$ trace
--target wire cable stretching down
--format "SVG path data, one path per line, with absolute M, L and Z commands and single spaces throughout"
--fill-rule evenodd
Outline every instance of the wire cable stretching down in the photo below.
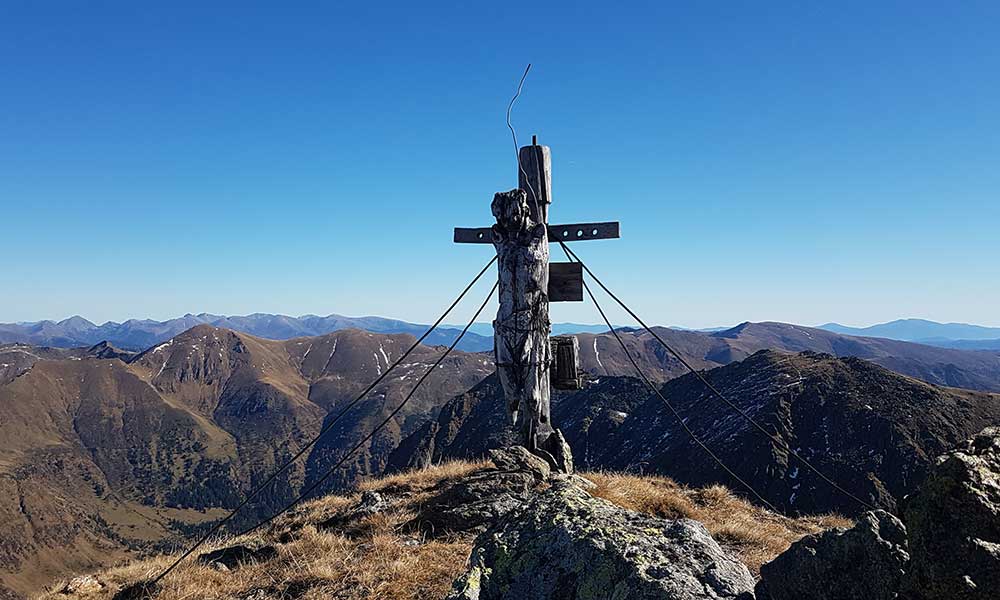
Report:
M 377 378 L 360 394 L 350 402 L 305 445 L 245 498 L 240 504 L 216 524 L 201 538 L 147 585 L 155 585 L 213 536 L 283 472 L 300 458 L 313 446 L 352 408 L 365 397 L 417 348 L 444 320 L 493 264 L 497 261 L 498 257 L 494 256 L 479 272 L 445 311 L 428 329 L 424 334 L 383 373 Z M 459 336 L 453 345 L 463 337 Z
M 688 361 L 668 344 L 654 331 L 634 312 L 608 288 L 564 242 L 558 240 L 564 251 L 568 256 L 577 261 L 590 277 L 661 345 L 669 352 L 703 383 L 712 394 L 721 400 L 740 415 L 762 433 L 787 451 L 789 455 L 797 459 L 807 468 L 832 487 L 853 500 L 868 510 L 875 510 L 873 506 L 842 487 L 824 474 L 798 453 L 783 439 L 765 428 L 751 416 L 721 393 L 701 372 L 693 368 Z
M 748 483 L 727 466 L 707 445 L 703 443 L 690 427 L 686 423 L 679 413 L 655 385 L 651 381 L 642 370 L 601 307 L 586 281 L 582 281 L 584 288 L 611 332 L 619 344 L 637 373 L 651 391 L 657 395 L 670 411 L 681 426 L 694 442 L 699 446 L 728 474 L 748 490 L 762 503 L 774 512 L 780 512 Z M 567 251 L 567 258 L 572 259 Z
M 295 499 L 285 507 L 267 519 L 239 534 L 239 536 L 248 534 L 270 523 L 293 508 L 305 499 L 339 469 L 353 454 L 367 443 L 400 412 L 403 407 L 408 403 L 422 383 L 433 373 L 454 349 L 478 318 L 489 302 L 499 285 L 499 280 L 495 284 L 479 308 L 459 335 L 436 362 L 424 373 L 397 408 L 392 411 L 388 416 L 365 437 L 342 456 L 340 460 L 327 470 L 323 476 L 312 484 Z

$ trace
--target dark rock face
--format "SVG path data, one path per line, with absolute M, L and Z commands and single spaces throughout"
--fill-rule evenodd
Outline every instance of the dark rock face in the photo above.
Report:
M 536 495 L 525 507 L 493 526 L 478 538 L 470 560 L 470 569 L 457 580 L 449 600 L 498 600 L 512 598 L 523 600 L 548 600 L 553 598 L 637 600 L 752 599 L 753 578 L 744 565 L 723 551 L 700 523 L 684 519 L 671 521 L 644 516 L 592 497 L 571 482 L 557 481 L 547 490 Z
M 357 504 L 344 514 L 339 514 L 318 524 L 318 529 L 338 529 L 349 535 L 352 531 L 349 525 L 369 516 L 381 513 L 391 507 L 392 502 L 376 491 L 365 491 Z
M 277 556 L 277 549 L 273 546 L 265 546 L 258 548 L 252 548 L 241 545 L 237 545 L 202 554 L 198 558 L 198 563 L 206 565 L 221 565 L 228 569 L 233 569 L 247 563 L 267 561 Z
M 574 470 L 574 463 L 571 449 L 560 429 L 555 429 L 539 447 L 537 453 L 547 459 L 552 467 L 559 473 L 567 474 L 572 474 Z
M 891 600 L 895 598 L 908 560 L 906 530 L 898 519 L 882 510 L 864 513 L 853 528 L 847 529 L 834 529 L 801 539 L 773 561 L 761 566 L 761 579 L 756 588 L 756 600 Z
M 494 451 L 489 452 L 496 468 L 478 471 L 461 479 L 445 482 L 438 493 L 423 506 L 418 516 L 411 521 L 410 526 L 432 536 L 452 532 L 476 532 L 485 530 L 488 526 L 528 501 L 532 491 L 541 483 L 548 479 L 551 472 L 548 464 L 522 447 L 516 446 Z
M 905 377 L 863 360 L 807 352 L 793 355 L 763 350 L 742 361 L 707 372 L 706 376 L 728 399 L 786 442 L 778 445 L 712 395 L 698 379 L 688 375 L 668 382 L 662 390 L 691 428 L 732 469 L 784 513 L 805 514 L 833 511 L 857 516 L 866 509 L 836 490 L 788 454 L 789 446 L 841 486 L 869 504 L 897 513 L 896 500 L 917 489 L 934 457 L 989 425 L 1000 422 L 1000 396 L 936 387 Z M 618 430 L 620 443 L 605 448 L 593 461 L 611 470 L 629 470 L 638 465 L 694 487 L 719 482 L 739 491 L 743 487 L 718 468 L 688 436 L 658 398 L 652 398 L 636 409 Z
M 100 359 L 119 359 L 127 362 L 136 356 L 136 352 L 122 350 L 118 348 L 106 341 L 101 342 L 92 346 L 86 350 L 87 356 Z
M 469 391 L 450 400 L 442 409 L 437 419 L 426 423 L 401 442 L 388 458 L 386 472 L 395 472 L 424 467 L 449 459 L 475 459 L 485 456 L 489 448 L 511 446 L 515 439 L 508 422 L 502 390 L 495 375 L 491 375 Z M 587 384 L 584 389 L 575 391 L 552 391 L 552 418 L 572 450 L 572 458 L 576 468 L 588 469 L 601 466 L 590 460 L 598 448 L 615 443 L 615 432 L 627 415 L 650 394 L 639 380 L 627 377 L 603 377 Z
M 934 458 L 990 424 L 1000 424 L 999 395 L 936 387 L 898 374 L 863 360 L 812 353 L 794 354 L 762 351 L 742 361 L 707 372 L 708 379 L 730 399 L 845 489 L 872 505 L 896 512 L 898 499 L 914 491 Z M 694 487 L 720 482 L 740 492 L 742 486 L 714 464 L 683 430 L 677 420 L 637 378 L 603 377 L 580 391 L 552 396 L 552 418 L 570 443 L 577 468 L 650 472 L 664 475 Z M 784 513 L 807 514 L 832 511 L 856 516 L 866 509 L 840 493 L 788 454 L 787 448 L 766 437 L 706 390 L 704 384 L 691 375 L 669 381 L 662 390 L 690 427 L 731 468 Z M 436 463 L 446 459 L 481 457 L 494 441 L 489 436 L 505 429 L 503 400 L 498 387 L 484 385 L 449 402 L 436 419 L 407 438 L 389 458 L 390 471 Z
M 959 448 L 940 457 L 918 492 L 905 501 L 904 518 L 909 532 L 910 550 L 912 558 L 904 591 L 909 597 L 921 600 L 977 600 L 996 599 L 1000 593 L 1000 428 L 993 427 L 985 430 Z
M 619 443 L 618 433 L 622 424 L 634 410 L 652 394 L 642 381 L 633 377 L 602 377 L 588 383 L 586 388 L 578 392 L 558 394 L 553 400 L 552 413 L 553 423 L 559 427 L 573 451 L 573 458 L 577 469 L 588 470 L 602 467 L 596 460 L 605 448 L 612 447 Z
M 442 408 L 437 418 L 426 423 L 400 442 L 396 449 L 388 456 L 385 473 L 400 472 L 416 468 L 423 468 L 447 459 L 475 459 L 485 456 L 488 448 L 505 447 L 514 444 L 516 437 L 509 426 L 502 389 L 496 374 L 492 374 L 468 391 L 449 400 Z

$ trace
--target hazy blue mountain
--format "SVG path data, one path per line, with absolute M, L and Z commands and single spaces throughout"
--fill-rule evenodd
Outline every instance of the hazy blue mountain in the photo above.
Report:
M 492 338 L 493 334 L 493 327 L 492 322 L 487 322 L 483 323 L 475 323 L 470 327 L 469 332 L 485 337 Z M 445 324 L 444 327 L 452 328 L 460 330 L 465 325 Z
M 603 324 L 599 325 L 594 325 L 571 323 L 552 323 L 552 335 L 563 335 L 581 333 L 603 333 L 608 331 L 607 326 Z
M 680 326 L 669 326 L 670 329 L 681 331 L 692 331 L 708 333 L 713 333 L 723 331 L 730 330 L 733 326 L 698 328 L 694 329 L 686 327 Z
M 941 346 L 943 342 L 953 340 L 993 340 L 1000 339 L 1000 327 L 990 327 L 961 323 L 941 323 L 920 319 L 902 319 L 861 328 L 844 326 L 836 323 L 827 323 L 817 328 L 837 333 L 856 336 L 877 337 L 906 341 L 912 341 Z
M 967 350 L 985 350 L 1000 351 L 1000 339 L 975 340 L 963 339 L 956 340 L 943 338 L 930 338 L 926 339 L 916 340 L 922 344 L 948 348 Z
M 208 325 L 225 328 L 268 339 L 283 340 L 299 337 L 323 335 L 336 331 L 352 328 L 387 334 L 407 333 L 418 337 L 426 331 L 428 326 L 379 317 L 348 317 L 334 314 L 326 316 L 307 315 L 299 317 L 261 313 L 242 316 L 225 316 L 203 313 L 197 315 L 189 314 L 165 321 L 132 319 L 121 323 L 110 321 L 98 326 L 77 315 L 58 322 L 49 320 L 29 323 L 0 324 L 0 343 L 25 343 L 38 346 L 66 347 L 92 346 L 104 340 L 123 350 L 140 351 L 163 342 L 197 325 Z M 479 335 L 470 331 L 458 345 L 458 349 L 471 352 L 492 350 L 492 336 Z M 451 343 L 460 331 L 457 327 L 438 328 L 424 342 L 428 345 L 446 345 Z

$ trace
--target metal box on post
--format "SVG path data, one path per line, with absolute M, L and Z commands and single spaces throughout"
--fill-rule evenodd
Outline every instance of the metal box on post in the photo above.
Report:
M 550 369 L 550 377 L 552 388 L 563 390 L 575 390 L 583 388 L 579 365 L 579 342 L 575 336 L 552 336 L 550 340 L 551 352 L 553 363 Z

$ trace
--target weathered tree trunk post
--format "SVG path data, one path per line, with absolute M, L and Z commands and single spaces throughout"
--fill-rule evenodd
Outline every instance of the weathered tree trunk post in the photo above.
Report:
M 496 364 L 507 402 L 508 413 L 525 447 L 549 460 L 557 469 L 572 472 L 572 459 L 562 434 L 552 428 L 550 417 L 550 368 L 552 356 L 549 340 L 550 330 L 548 288 L 549 280 L 548 207 L 551 195 L 551 160 L 549 147 L 533 145 L 520 148 L 519 189 L 495 194 L 491 207 L 497 222 L 492 229 L 492 235 L 499 259 L 499 309 L 494 323 Z

